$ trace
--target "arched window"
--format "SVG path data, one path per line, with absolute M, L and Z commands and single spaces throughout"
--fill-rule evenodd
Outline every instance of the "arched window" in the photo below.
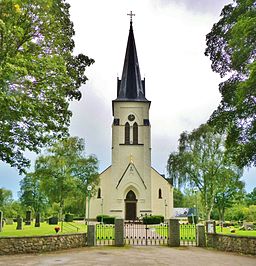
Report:
M 130 126 L 128 122 L 126 122 L 125 127 L 125 144 L 130 144 Z
M 102 189 L 98 188 L 97 198 L 101 198 L 101 190 Z
M 126 197 L 126 201 L 137 201 L 135 193 L 131 190 L 127 193 Z
M 162 199 L 162 191 L 163 190 L 159 189 L 158 194 L 158 198 L 161 199 Z
M 133 125 L 133 144 L 138 144 L 138 124 L 135 122 Z

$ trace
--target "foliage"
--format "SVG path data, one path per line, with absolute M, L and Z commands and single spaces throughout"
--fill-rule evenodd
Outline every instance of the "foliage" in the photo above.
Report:
M 105 224 L 115 224 L 115 217 L 107 215 L 98 215 L 96 218 L 97 221 L 99 222 L 103 222 Z
M 75 34 L 69 12 L 70 5 L 63 0 L 1 0 L 0 5 L 0 127 L 0 159 L 18 168 L 20 172 L 24 172 L 30 161 L 25 158 L 23 152 L 27 150 L 38 152 L 41 147 L 55 139 L 67 135 L 72 113 L 68 109 L 70 99 L 80 100 L 81 96 L 79 88 L 87 79 L 84 74 L 86 67 L 91 65 L 95 61 L 82 54 L 76 56 L 72 55 L 74 44 L 73 35 Z
M 213 124 L 220 130 L 225 130 L 227 134 L 226 144 L 228 152 L 232 152 L 232 156 L 237 165 L 242 166 L 256 165 L 256 70 L 256 9 L 255 0 L 233 0 L 233 3 L 224 7 L 221 13 L 221 19 L 213 25 L 211 32 L 207 36 L 207 47 L 205 53 L 212 62 L 212 69 L 223 77 L 227 75 L 228 79 L 219 85 L 219 89 L 222 95 L 222 99 L 218 108 L 212 115 L 209 122 Z
M 241 204 L 239 204 L 232 206 L 233 207 L 227 209 L 225 216 L 225 220 L 228 220 L 241 221 L 245 220 L 248 215 L 249 211 L 249 209 L 245 206 Z
M 251 193 L 247 193 L 245 197 L 245 203 L 246 201 L 247 206 L 252 205 L 256 205 L 256 186 Z
M 45 212 L 47 207 L 48 207 L 48 200 L 45 194 L 40 188 L 40 181 L 34 173 L 28 173 L 20 182 L 20 193 L 19 191 L 20 197 L 20 201 L 23 206 L 27 208 L 32 207 L 34 212 L 41 212 L 39 213 Z
M 226 172 L 223 174 L 222 181 L 219 185 L 217 192 L 215 196 L 215 205 L 218 211 L 219 216 L 219 220 L 224 221 L 225 214 L 225 210 L 239 200 L 242 200 L 244 196 L 244 182 L 240 181 L 240 174 L 238 173 L 230 172 L 230 169 L 226 169 Z
M 182 192 L 177 188 L 174 188 L 173 193 L 173 207 L 176 208 L 181 207 L 185 207 L 184 202 L 184 196 Z
M 158 215 L 152 215 L 148 216 L 144 216 L 143 219 L 143 224 L 159 224 L 164 222 L 164 216 Z
M 69 222 L 73 222 L 73 214 L 67 213 L 66 215 L 65 213 L 65 217 L 64 221 Z
M 40 179 L 40 187 L 47 196 L 50 202 L 58 203 L 60 207 L 60 215 L 61 215 L 67 199 L 74 198 L 75 194 L 77 199 L 82 198 L 84 201 L 84 207 L 87 193 L 87 186 L 90 184 L 94 188 L 98 183 L 98 162 L 95 156 L 84 157 L 84 140 L 77 137 L 71 137 L 62 140 L 56 143 L 47 150 L 47 155 L 41 155 L 36 161 L 34 175 Z
M 210 215 L 213 209 L 215 197 L 218 191 L 219 185 L 223 180 L 224 177 L 231 179 L 235 176 L 240 175 L 241 171 L 235 165 L 231 163 L 227 155 L 225 155 L 224 143 L 225 139 L 223 135 L 217 134 L 214 131 L 209 125 L 202 125 L 197 129 L 193 130 L 191 133 L 183 132 L 180 136 L 178 150 L 178 152 L 171 153 L 168 160 L 167 169 L 170 176 L 174 180 L 174 184 L 179 185 L 187 185 L 192 188 L 197 188 L 200 193 L 204 214 L 206 219 L 210 219 Z
M 2 208 L 7 204 L 11 203 L 12 199 L 12 193 L 11 191 L 4 188 L 0 188 L 0 208 Z

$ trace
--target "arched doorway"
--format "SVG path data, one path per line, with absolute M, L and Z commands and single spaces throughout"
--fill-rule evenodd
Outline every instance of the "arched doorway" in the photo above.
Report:
M 137 201 L 135 193 L 131 190 L 127 193 L 125 201 L 125 219 L 128 220 L 136 220 L 137 216 Z

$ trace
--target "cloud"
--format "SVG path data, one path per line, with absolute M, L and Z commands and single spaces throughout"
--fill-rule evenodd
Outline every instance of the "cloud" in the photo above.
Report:
M 220 14 L 220 12 L 224 6 L 230 3 L 232 3 L 232 0 L 159 0 L 162 5 L 165 6 L 172 4 L 177 4 L 175 5 L 183 6 L 190 11 L 201 13 L 210 13 L 215 14 L 216 12 Z

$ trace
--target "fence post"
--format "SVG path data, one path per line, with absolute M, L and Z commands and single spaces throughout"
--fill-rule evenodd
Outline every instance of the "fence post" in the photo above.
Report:
M 196 235 L 197 239 L 197 246 L 200 247 L 205 247 L 206 245 L 205 227 L 203 224 L 198 224 L 197 227 L 197 237 Z
M 207 240 L 207 247 L 215 247 L 215 237 L 214 237 L 216 234 L 216 225 L 215 221 L 207 221 L 206 224 Z
M 0 233 L 2 231 L 3 223 L 3 213 L 4 212 L 0 211 Z
M 180 245 L 180 227 L 179 220 L 177 219 L 171 219 L 169 220 L 168 233 L 168 246 L 173 247 L 179 247 Z
M 124 219 L 116 218 L 115 221 L 115 246 L 120 246 L 118 247 L 124 246 Z
M 96 244 L 96 233 L 95 226 L 93 223 L 92 225 L 90 224 L 88 225 L 86 226 L 88 226 L 87 235 L 87 246 L 95 246 Z

